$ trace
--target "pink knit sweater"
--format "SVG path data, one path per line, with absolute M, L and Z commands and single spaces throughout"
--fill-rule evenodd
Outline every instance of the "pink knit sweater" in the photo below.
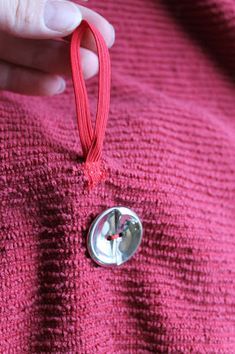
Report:
M 81 163 L 82 152 L 77 127 L 73 89 L 71 80 L 65 93 L 52 98 L 28 97 L 5 92 L 0 93 L 0 353 L 86 353 L 90 354 L 169 353 L 235 353 L 235 5 L 234 0 L 182 0 L 178 1 L 132 0 L 94 1 L 88 4 L 103 14 L 116 26 L 116 46 L 111 50 L 112 72 L 111 106 L 102 153 L 108 164 L 108 178 L 97 186 L 89 193 L 85 192 Z M 105 268 L 94 263 L 86 250 L 86 236 L 90 225 L 96 216 L 106 209 L 118 205 L 123 205 L 135 211 L 143 221 L 144 235 L 138 252 L 129 261 L 115 268 Z M 98 82 L 94 79 L 87 83 L 91 105 L 95 109 Z

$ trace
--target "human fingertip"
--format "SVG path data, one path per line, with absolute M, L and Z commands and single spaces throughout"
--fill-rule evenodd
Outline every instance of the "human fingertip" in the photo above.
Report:
M 81 62 L 84 79 L 89 79 L 93 77 L 98 73 L 99 67 L 99 63 L 97 55 L 93 52 L 84 48 L 81 48 L 81 58 L 82 58 Z
M 58 77 L 57 89 L 56 87 L 55 90 L 54 94 L 59 94 L 65 91 L 66 85 L 66 83 L 64 79 L 60 77 Z
M 111 28 L 110 41 L 108 44 L 108 47 L 111 48 L 114 44 L 116 35 L 115 33 L 115 29 L 113 25 L 109 23 Z
M 51 30 L 62 33 L 62 34 L 67 35 L 75 29 L 79 25 L 82 20 L 82 15 L 80 11 L 78 6 L 73 3 L 69 1 L 59 0 L 47 0 L 44 10 L 44 21 L 46 26 Z
M 38 88 L 38 91 L 39 89 L 41 95 L 52 96 L 63 93 L 64 92 L 66 87 L 66 83 L 64 79 L 61 77 L 57 75 L 46 75 L 40 80 L 40 84 Z

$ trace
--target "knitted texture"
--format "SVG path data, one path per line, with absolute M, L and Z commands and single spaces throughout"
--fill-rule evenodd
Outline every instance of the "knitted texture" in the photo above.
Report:
M 235 5 L 233 0 L 182 0 L 178 1 L 132 0 L 92 1 L 88 4 L 107 17 L 116 27 L 116 44 L 111 51 L 112 73 L 111 105 L 102 154 L 106 164 L 107 178 L 89 191 L 85 188 L 82 153 L 77 126 L 72 82 L 68 80 L 68 88 L 64 94 L 47 98 L 21 96 L 7 92 L 0 93 L 0 353 L 87 353 L 91 354 L 164 353 L 235 353 L 235 117 L 235 67 Z M 112 269 L 99 266 L 90 258 L 86 248 L 86 236 L 90 225 L 96 216 L 106 209 L 120 204 L 134 210 L 143 221 L 144 235 L 141 245 L 134 257 L 122 265 Z M 94 113 L 97 94 L 97 78 L 87 82 L 91 106 Z

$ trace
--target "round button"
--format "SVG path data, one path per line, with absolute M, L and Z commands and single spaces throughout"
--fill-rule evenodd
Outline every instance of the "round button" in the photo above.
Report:
M 121 206 L 116 206 L 106 210 L 97 217 L 90 226 L 87 239 L 87 248 L 92 259 L 98 264 L 104 266 L 118 266 L 130 259 L 137 250 L 141 242 L 143 231 L 142 223 L 136 213 L 128 208 Z

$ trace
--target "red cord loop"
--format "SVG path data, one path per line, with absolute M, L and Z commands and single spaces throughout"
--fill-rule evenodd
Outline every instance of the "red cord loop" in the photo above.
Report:
M 78 127 L 84 158 L 86 163 L 90 163 L 98 162 L 101 157 L 102 149 L 109 111 L 110 99 L 111 66 L 110 61 L 109 51 L 103 38 L 99 31 L 94 26 L 83 20 L 79 27 L 74 31 L 72 35 L 70 51 L 71 57 L 71 64 L 75 97 L 76 105 Z M 91 31 L 95 40 L 99 62 L 99 75 L 98 96 L 96 117 L 94 130 L 92 125 L 87 93 L 86 87 L 82 71 L 80 53 L 80 48 L 82 39 L 87 29 Z

